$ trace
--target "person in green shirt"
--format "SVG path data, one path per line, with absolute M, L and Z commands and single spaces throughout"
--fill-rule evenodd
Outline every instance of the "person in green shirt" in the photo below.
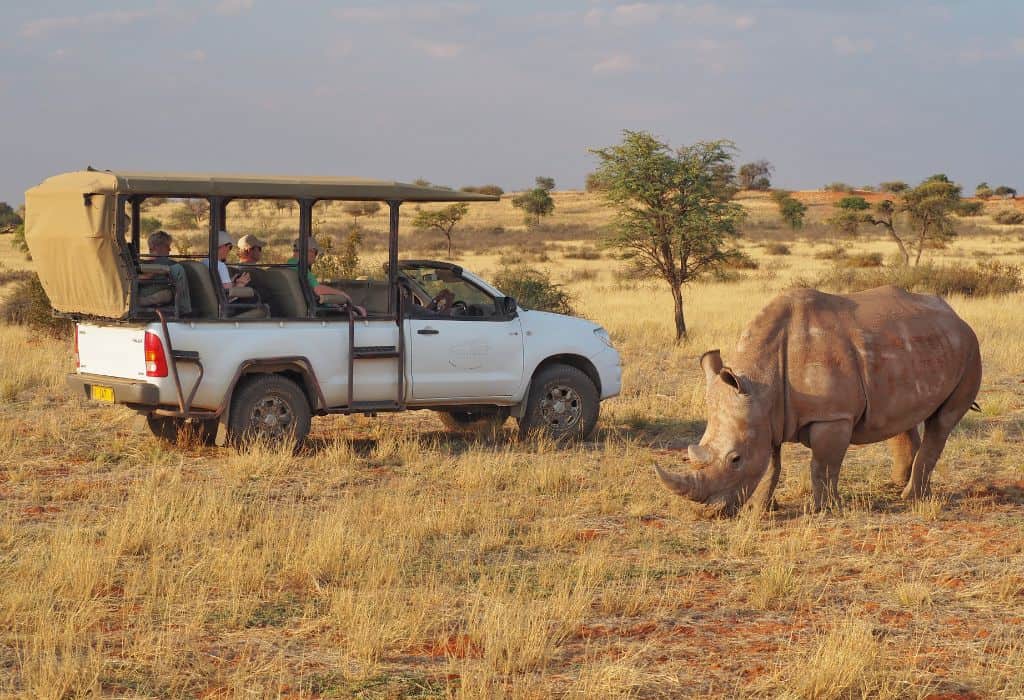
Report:
M 307 278 L 310 288 L 317 297 L 328 295 L 339 295 L 344 299 L 343 303 L 349 304 L 357 316 L 364 318 L 368 315 L 364 307 L 356 305 L 347 293 L 320 283 L 312 269 L 307 269 Z M 311 268 L 320 250 L 314 239 L 310 237 L 307 252 L 308 263 Z M 302 239 L 296 239 L 293 244 L 293 256 L 285 262 L 289 265 L 298 269 L 299 247 Z

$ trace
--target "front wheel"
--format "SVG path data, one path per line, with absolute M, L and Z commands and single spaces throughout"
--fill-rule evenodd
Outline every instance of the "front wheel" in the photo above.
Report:
M 593 381 L 582 370 L 566 365 L 552 365 L 538 372 L 532 381 L 525 412 L 519 423 L 520 434 L 524 437 L 532 433 L 544 434 L 558 441 L 583 439 L 589 436 L 596 427 L 599 411 L 599 393 Z
M 257 375 L 248 380 L 236 391 L 232 401 L 229 429 L 230 442 L 236 445 L 243 445 L 256 441 L 261 441 L 274 445 L 293 444 L 296 449 L 302 444 L 310 429 L 311 411 L 307 398 L 299 386 L 287 378 L 276 375 Z

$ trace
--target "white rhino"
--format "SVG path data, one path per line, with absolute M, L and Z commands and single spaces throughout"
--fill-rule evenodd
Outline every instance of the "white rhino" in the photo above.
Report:
M 903 487 L 903 498 L 919 498 L 928 492 L 930 476 L 952 429 L 974 404 L 983 372 L 976 333 L 942 300 L 936 296 L 912 294 L 895 287 L 883 287 L 848 295 L 834 295 L 807 289 L 789 291 L 775 298 L 748 324 L 737 345 L 732 367 L 724 366 L 718 349 L 704 354 L 699 362 L 705 371 L 708 421 L 701 443 L 689 446 L 689 457 L 697 470 L 681 476 L 655 467 L 659 477 L 671 491 L 728 514 L 743 505 L 761 510 L 769 505 L 781 470 L 780 450 L 782 443 L 799 442 L 812 449 L 811 478 L 816 510 L 836 500 L 839 473 L 848 445 L 889 441 L 893 457 L 892 479 Z M 923 439 L 916 427 L 924 422 Z

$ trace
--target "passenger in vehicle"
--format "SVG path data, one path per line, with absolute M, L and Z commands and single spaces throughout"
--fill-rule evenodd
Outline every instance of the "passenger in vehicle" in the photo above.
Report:
M 231 249 L 234 245 L 234 241 L 231 236 L 227 232 L 223 230 L 219 232 L 217 253 L 218 261 L 217 268 L 220 281 L 225 290 L 229 290 L 235 287 L 244 287 L 248 286 L 251 278 L 248 272 L 243 272 L 233 277 L 227 267 L 226 261 Z M 209 266 L 208 259 L 204 259 L 203 264 Z
M 150 263 L 167 266 L 175 287 L 175 306 L 180 316 L 191 314 L 192 310 L 190 294 L 186 273 L 182 266 L 169 257 L 173 240 L 171 235 L 165 231 L 159 230 L 149 235 L 147 242 L 151 258 Z M 143 305 L 146 305 L 144 299 L 152 285 L 143 285 L 140 291 Z M 146 280 L 155 279 L 155 274 L 141 274 L 140 279 Z
M 262 255 L 262 250 L 266 243 L 252 234 L 246 234 L 239 239 L 238 244 L 238 252 L 239 262 L 243 264 L 256 264 L 260 262 Z
M 310 268 L 307 272 L 308 283 L 311 289 L 317 297 L 334 295 L 342 297 L 342 303 L 348 304 L 359 317 L 365 318 L 367 313 L 364 307 L 356 305 L 346 292 L 321 284 Z M 310 237 L 307 252 L 307 259 L 311 268 L 320 251 L 316 241 Z M 293 244 L 293 257 L 287 260 L 286 264 L 293 267 L 298 268 L 299 246 L 302 239 L 297 239 Z

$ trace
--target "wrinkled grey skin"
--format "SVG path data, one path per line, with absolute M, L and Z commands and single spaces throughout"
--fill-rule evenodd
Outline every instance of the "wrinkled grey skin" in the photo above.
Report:
M 842 296 L 804 289 L 787 292 L 774 299 L 754 318 L 739 339 L 732 368 L 724 366 L 719 351 L 710 351 L 700 358 L 706 381 L 708 423 L 700 444 L 688 447 L 694 471 L 680 476 L 655 467 L 659 477 L 670 490 L 706 506 L 709 511 L 733 515 L 742 505 L 757 510 L 768 508 L 781 471 L 780 448 L 784 442 L 800 442 L 812 449 L 811 477 L 815 509 L 837 503 L 839 471 L 848 445 L 889 441 L 893 457 L 892 477 L 903 489 L 903 498 L 919 498 L 928 492 L 930 475 L 951 431 L 974 402 L 981 383 L 981 360 L 976 335 L 944 301 L 935 296 L 910 294 L 893 286 Z M 916 427 L 924 422 L 923 438 Z

